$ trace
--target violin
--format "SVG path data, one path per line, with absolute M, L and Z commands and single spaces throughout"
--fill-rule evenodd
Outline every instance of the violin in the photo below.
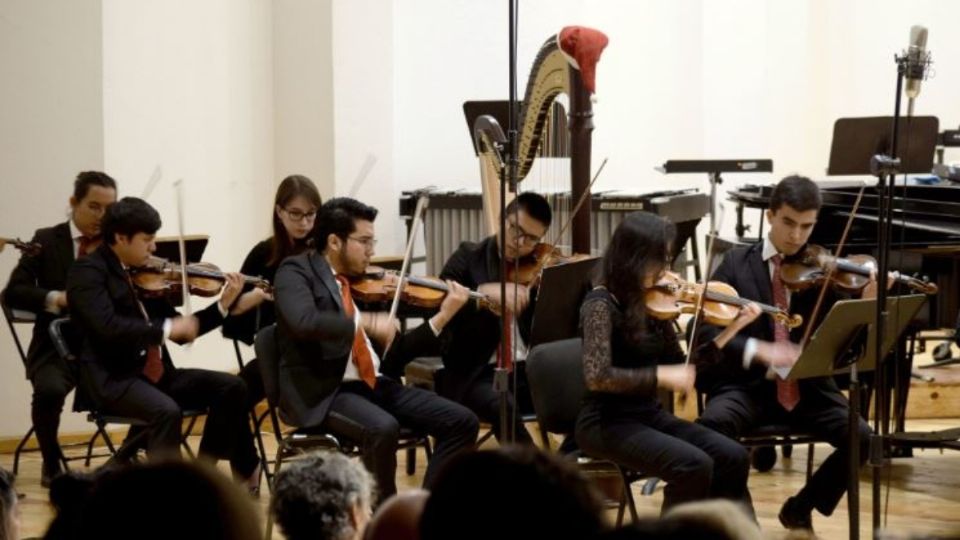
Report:
M 583 254 L 564 255 L 559 249 L 548 243 L 540 242 L 535 247 L 531 254 L 521 259 L 518 264 L 508 264 L 506 281 L 528 286 L 535 286 L 539 281 L 543 268 L 547 267 L 590 259 L 591 256 Z
M 0 237 L 0 252 L 2 252 L 6 245 L 10 245 L 19 250 L 26 255 L 31 256 L 35 256 L 39 255 L 42 249 L 42 245 L 35 242 L 24 242 L 17 238 L 10 238 Z
M 144 297 L 152 298 L 182 294 L 182 266 L 159 257 L 151 257 L 145 266 L 130 269 L 131 278 L 135 286 Z M 212 297 L 218 295 L 226 279 L 226 274 L 210 263 L 191 263 L 186 266 L 186 281 L 190 294 L 202 297 Z M 269 292 L 272 288 L 269 282 L 261 278 L 243 275 L 244 283 L 263 289 Z
M 781 278 L 787 288 L 794 290 L 803 290 L 813 286 L 822 285 L 831 269 L 835 269 L 830 283 L 837 289 L 848 294 L 860 293 L 870 281 L 870 277 L 877 267 L 877 261 L 870 255 L 853 255 L 846 257 L 835 257 L 826 249 L 817 245 L 809 245 L 796 256 L 784 261 L 781 267 Z M 889 273 L 889 277 L 913 290 L 922 292 L 929 295 L 937 294 L 938 288 L 936 284 L 914 277 L 906 276 L 895 271 Z
M 369 305 L 387 302 L 392 300 L 397 288 L 397 275 L 382 268 L 374 266 L 369 266 L 364 274 L 351 280 L 351 295 L 355 301 Z M 403 289 L 400 293 L 400 301 L 412 306 L 427 309 L 435 309 L 440 306 L 449 289 L 444 281 L 434 278 L 407 276 L 404 280 Z M 491 304 L 486 296 L 476 291 L 470 291 L 469 297 L 483 305 Z
M 704 292 L 704 284 L 689 283 L 673 272 L 667 272 L 665 276 L 643 293 L 647 313 L 655 319 L 664 320 L 673 320 L 683 313 L 694 313 Z M 741 307 L 753 302 L 740 297 L 733 287 L 723 282 L 713 281 L 707 283 L 703 307 L 704 322 L 718 326 L 728 326 L 737 318 Z M 762 312 L 772 317 L 778 322 L 791 329 L 802 325 L 803 318 L 796 314 L 792 315 L 781 309 L 770 305 L 754 302 L 761 308 Z

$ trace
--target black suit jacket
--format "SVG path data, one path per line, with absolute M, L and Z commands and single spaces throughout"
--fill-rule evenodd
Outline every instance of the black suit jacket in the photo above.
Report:
M 35 232 L 32 242 L 39 243 L 42 247 L 40 253 L 34 256 L 24 254 L 12 272 L 6 289 L 3 294 L 5 303 L 11 308 L 33 312 L 37 317 L 27 355 L 27 377 L 30 378 L 38 367 L 58 356 L 49 335 L 48 328 L 51 321 L 60 316 L 46 311 L 46 296 L 52 290 L 66 290 L 67 272 L 74 261 L 74 248 L 68 221 L 55 226 L 39 229 Z
M 332 270 L 323 255 L 314 250 L 284 259 L 276 274 L 274 291 L 277 314 L 277 339 L 280 356 L 279 376 L 280 396 L 280 409 L 285 421 L 295 426 L 318 426 L 325 418 L 331 402 L 342 381 L 354 340 L 355 326 L 353 320 L 346 316 L 337 283 Z M 397 336 L 388 351 L 381 352 L 380 372 L 385 375 L 398 378 L 405 364 L 425 350 L 437 346 L 437 340 L 428 324 L 422 324 L 413 330 Z
M 167 372 L 175 369 L 163 341 L 163 320 L 179 315 L 174 307 L 164 298 L 143 301 L 149 320 L 141 312 L 136 295 L 119 260 L 107 244 L 102 244 L 95 252 L 77 261 L 70 270 L 67 281 L 67 294 L 72 318 L 81 336 L 82 342 L 78 356 L 84 369 L 84 375 L 90 377 L 92 396 L 101 405 L 115 400 L 125 392 L 131 381 L 141 375 L 145 364 L 148 346 L 162 345 L 162 361 Z M 216 303 L 195 313 L 199 321 L 199 334 L 203 334 L 219 326 L 223 320 Z
M 697 388 L 709 395 L 728 387 L 765 387 L 768 392 L 775 386 L 774 381 L 765 379 L 767 368 L 754 361 L 749 370 L 744 370 L 742 362 L 744 347 L 750 337 L 765 341 L 774 341 L 774 329 L 772 317 L 762 315 L 728 342 L 721 354 L 706 356 L 712 363 L 698 365 Z M 768 264 L 762 260 L 763 241 L 750 246 L 734 248 L 727 253 L 710 280 L 728 283 L 736 289 L 740 297 L 773 306 L 772 288 Z M 790 301 L 790 312 L 802 315 L 805 323 L 791 332 L 791 340 L 799 343 L 820 289 L 815 288 L 810 290 L 792 293 Z M 815 378 L 800 380 L 801 397 L 811 393 L 840 392 L 832 378 Z M 705 343 L 715 337 L 723 329 L 710 325 L 703 325 L 698 333 L 698 343 Z M 834 293 L 828 292 L 815 325 L 819 322 L 837 297 Z
M 478 308 L 475 303 L 469 302 L 455 316 L 441 334 L 441 348 L 445 371 L 443 379 L 443 394 L 458 400 L 485 368 L 499 346 L 501 321 L 499 316 L 484 308 Z M 482 283 L 500 282 L 500 258 L 495 235 L 491 236 L 478 243 L 463 242 L 448 260 L 440 274 L 440 278 L 453 280 L 474 291 Z M 531 294 L 531 301 L 517 321 L 521 337 L 528 341 L 536 294 Z

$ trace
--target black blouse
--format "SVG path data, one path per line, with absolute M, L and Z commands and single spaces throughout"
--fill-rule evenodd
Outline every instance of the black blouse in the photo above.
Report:
M 255 334 L 259 329 L 273 324 L 276 319 L 274 303 L 269 301 L 265 301 L 257 307 L 239 315 L 233 315 L 226 318 L 223 325 L 223 335 L 230 339 L 236 339 L 247 344 L 253 344 Z M 264 278 L 273 284 L 278 265 L 268 265 L 272 251 L 272 242 L 270 238 L 256 244 L 249 253 L 243 263 L 240 272 L 245 275 Z M 247 285 L 242 292 L 245 293 L 253 288 L 253 285 Z

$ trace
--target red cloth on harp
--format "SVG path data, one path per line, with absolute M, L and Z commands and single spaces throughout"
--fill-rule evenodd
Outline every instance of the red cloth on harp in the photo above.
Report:
M 558 35 L 558 44 L 562 51 L 572 59 L 572 63 L 581 73 L 584 85 L 591 94 L 595 93 L 595 81 L 596 65 L 603 50 L 609 42 L 608 36 L 599 31 L 591 28 L 579 26 L 569 26 L 563 28 Z

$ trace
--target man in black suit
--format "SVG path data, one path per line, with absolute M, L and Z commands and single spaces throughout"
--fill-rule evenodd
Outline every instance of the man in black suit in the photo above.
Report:
M 79 354 L 82 375 L 102 412 L 141 419 L 147 422 L 147 449 L 149 457 L 178 456 L 183 409 L 204 409 L 208 411 L 199 450 L 200 457 L 208 460 L 229 459 L 235 475 L 246 480 L 249 488 L 255 489 L 259 476 L 257 455 L 254 449 L 245 405 L 246 387 L 239 377 L 225 373 L 200 369 L 179 369 L 174 366 L 164 344 L 168 339 L 178 343 L 187 343 L 221 324 L 229 306 L 238 296 L 243 284 L 239 274 L 229 273 L 220 300 L 190 316 L 180 316 L 166 298 L 140 301 L 129 272 L 145 265 L 156 248 L 154 237 L 161 224 L 159 213 L 142 199 L 126 197 L 107 209 L 102 224 L 104 242 L 95 252 L 75 262 L 68 276 L 67 289 L 71 315 L 84 341 Z
M 440 274 L 440 278 L 452 280 L 484 294 L 496 305 L 502 305 L 516 325 L 523 340 L 528 340 L 536 292 L 526 285 L 508 283 L 506 289 L 507 299 L 501 298 L 500 279 L 500 240 L 505 239 L 508 264 L 512 264 L 519 259 L 521 264 L 529 261 L 535 248 L 546 233 L 552 220 L 551 208 L 545 198 L 538 194 L 527 192 L 518 195 L 506 208 L 506 230 L 504 235 L 492 235 L 479 243 L 463 242 L 448 260 Z M 502 441 L 500 432 L 499 393 L 493 387 L 495 358 L 499 351 L 502 321 L 500 317 L 491 310 L 472 305 L 462 309 L 442 334 L 442 354 L 444 369 L 438 388 L 439 393 L 470 408 L 481 420 L 489 423 L 495 436 Z M 532 444 L 532 440 L 521 422 L 517 422 L 512 439 L 514 442 Z M 514 410 L 514 392 L 509 392 L 509 410 Z M 526 388 L 521 378 L 521 393 Z M 521 404 L 529 400 L 520 399 Z
M 32 312 L 37 316 L 27 355 L 26 374 L 33 387 L 31 418 L 43 460 L 41 484 L 48 487 L 50 480 L 61 472 L 61 451 L 57 437 L 62 409 L 67 395 L 75 386 L 74 374 L 56 352 L 48 331 L 50 322 L 65 312 L 67 307 L 66 288 L 67 273 L 74 260 L 92 251 L 100 243 L 100 221 L 107 206 L 115 202 L 117 193 L 115 180 L 102 172 L 88 171 L 79 173 L 75 180 L 73 194 L 70 198 L 70 219 L 66 222 L 36 231 L 32 241 L 42 246 L 38 255 L 24 254 L 11 275 L 2 299 L 11 308 Z
M 731 284 L 743 298 L 783 308 L 803 316 L 806 324 L 793 332 L 769 318 L 759 318 L 730 341 L 713 364 L 700 366 L 696 386 L 707 395 L 706 407 L 698 421 L 734 439 L 760 425 L 772 423 L 785 423 L 824 438 L 836 448 L 797 494 L 787 499 L 779 514 L 780 521 L 787 528 L 812 529 L 812 508 L 829 517 L 847 488 L 849 466 L 848 403 L 831 377 L 786 381 L 775 375 L 775 369 L 792 367 L 799 355 L 799 342 L 820 289 L 789 293 L 780 279 L 780 264 L 803 250 L 816 222 L 821 203 L 819 187 L 806 177 L 789 176 L 778 183 L 772 194 L 766 216 L 770 226 L 768 236 L 758 243 L 729 250 L 711 279 Z M 871 431 L 865 420 L 859 419 L 861 465 L 865 461 Z M 721 330 L 705 324 L 698 336 L 700 342 L 711 339 Z M 836 298 L 830 293 L 819 313 L 818 322 Z M 875 295 L 875 283 L 862 293 L 865 297 Z
M 468 409 L 422 389 L 403 386 L 398 380 L 405 364 L 412 358 L 438 346 L 437 334 L 468 299 L 466 289 L 449 281 L 450 290 L 436 315 L 413 330 L 398 336 L 395 322 L 373 312 L 361 313 L 352 302 L 347 279 L 363 274 L 374 252 L 376 209 L 351 198 L 334 198 L 321 206 L 314 231 L 317 250 L 286 258 L 277 271 L 275 282 L 278 345 L 280 354 L 280 409 L 285 421 L 300 427 L 317 427 L 360 446 L 364 463 L 376 478 L 381 501 L 395 493 L 396 455 L 400 425 L 434 436 L 436 445 L 423 482 L 429 487 L 438 469 L 454 454 L 475 444 L 479 420 Z

